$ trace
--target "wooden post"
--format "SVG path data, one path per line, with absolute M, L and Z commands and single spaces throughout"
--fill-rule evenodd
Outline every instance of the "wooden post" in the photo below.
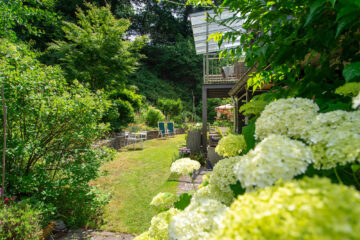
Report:
M 193 104 L 193 111 L 192 118 L 192 122 L 195 122 L 195 113 L 196 115 L 195 110 L 195 98 L 193 90 L 192 90 Z
M 238 99 L 234 97 L 233 98 L 234 106 L 233 111 L 234 109 L 234 133 L 240 133 L 239 128 L 239 106 Z
M 7 119 L 7 108 L 5 103 L 4 88 L 2 85 L 1 91 L 2 97 L 3 115 L 4 119 L 3 130 L 3 152 L 2 161 L 2 186 L 1 197 L 2 201 L 4 201 L 5 193 L 5 165 L 6 147 L 6 137 Z
M 246 90 L 246 103 L 250 102 L 249 101 L 249 93 L 247 89 Z M 245 125 L 248 125 L 249 118 L 246 114 L 245 119 Z
M 202 88 L 202 125 L 203 123 L 202 130 L 202 136 L 203 152 L 206 152 L 207 150 L 207 90 L 206 86 L 203 85 Z

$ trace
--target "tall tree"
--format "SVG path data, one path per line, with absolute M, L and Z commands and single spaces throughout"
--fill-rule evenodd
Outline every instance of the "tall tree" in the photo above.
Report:
M 140 57 L 139 50 L 145 43 L 146 38 L 140 36 L 133 41 L 125 40 L 126 32 L 130 25 L 129 21 L 125 19 L 116 19 L 111 12 L 110 6 L 102 7 L 98 8 L 93 5 L 87 4 L 88 10 L 84 11 L 79 8 L 77 14 L 77 24 L 68 22 L 64 22 L 63 30 L 67 41 L 56 41 L 50 46 L 49 51 L 54 51 L 58 58 L 63 69 L 65 70 L 68 80 L 72 80 L 77 79 L 82 82 L 89 84 L 91 89 L 95 90 L 104 88 L 123 87 L 127 79 L 127 75 L 134 70 Z

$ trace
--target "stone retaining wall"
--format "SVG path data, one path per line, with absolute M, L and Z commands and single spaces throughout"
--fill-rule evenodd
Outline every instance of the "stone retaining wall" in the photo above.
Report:
M 124 135 L 114 136 L 113 138 L 101 141 L 93 146 L 96 147 L 101 147 L 106 146 L 117 150 L 121 148 L 126 146 L 126 142 L 125 137 Z M 159 131 L 148 131 L 147 134 L 147 139 L 149 140 L 154 139 L 159 137 L 158 132 Z M 176 134 L 184 134 L 186 130 L 182 129 L 174 129 L 176 130 Z

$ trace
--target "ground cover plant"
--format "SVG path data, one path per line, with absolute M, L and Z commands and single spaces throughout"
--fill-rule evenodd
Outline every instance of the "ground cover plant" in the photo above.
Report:
M 167 140 L 157 139 L 146 141 L 143 150 L 130 151 L 124 151 L 120 152 L 116 155 L 115 160 L 107 163 L 101 168 L 107 172 L 107 175 L 100 178 L 93 184 L 110 193 L 111 197 L 110 202 L 105 208 L 104 223 L 100 228 L 108 231 L 123 232 L 138 234 L 146 230 L 150 225 L 151 218 L 159 212 L 158 207 L 150 206 L 153 196 L 160 192 L 166 192 L 176 194 L 177 186 L 177 175 L 170 174 L 170 166 L 172 162 L 173 154 L 177 152 L 179 147 L 184 144 L 184 135 L 176 135 L 175 137 Z

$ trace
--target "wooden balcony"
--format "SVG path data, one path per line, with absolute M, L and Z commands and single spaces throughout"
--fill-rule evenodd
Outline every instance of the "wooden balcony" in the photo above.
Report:
M 204 78 L 204 84 L 235 84 L 238 80 L 238 79 L 235 75 L 224 78 L 223 75 L 219 74 L 214 74 L 216 75 L 205 75 Z

